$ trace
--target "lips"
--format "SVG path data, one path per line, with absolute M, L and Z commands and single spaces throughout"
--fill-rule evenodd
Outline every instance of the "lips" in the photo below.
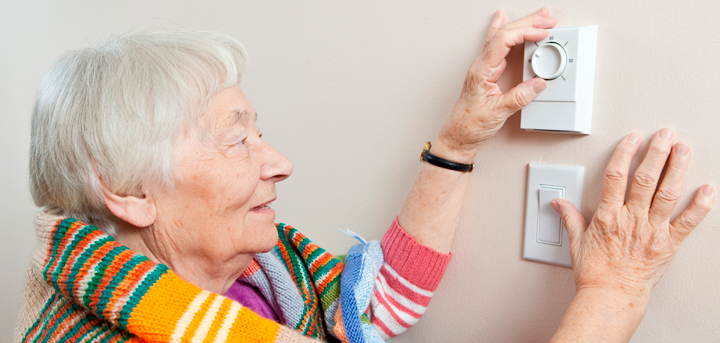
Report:
M 251 208 L 251 211 L 263 209 L 270 208 L 271 203 L 276 200 L 274 199 L 273 199 L 259 205 L 255 207 Z

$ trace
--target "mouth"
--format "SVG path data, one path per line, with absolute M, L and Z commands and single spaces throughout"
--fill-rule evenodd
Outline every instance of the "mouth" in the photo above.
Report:
M 276 200 L 277 199 L 273 199 L 268 201 L 250 209 L 252 211 L 260 210 L 264 209 L 268 209 L 272 203 L 272 202 Z

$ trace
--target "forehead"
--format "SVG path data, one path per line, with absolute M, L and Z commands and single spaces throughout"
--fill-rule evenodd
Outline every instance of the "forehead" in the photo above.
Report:
M 238 85 L 221 90 L 213 97 L 206 113 L 208 118 L 215 128 L 225 128 L 233 125 L 239 122 L 245 125 L 256 122 L 256 114 L 251 104 Z

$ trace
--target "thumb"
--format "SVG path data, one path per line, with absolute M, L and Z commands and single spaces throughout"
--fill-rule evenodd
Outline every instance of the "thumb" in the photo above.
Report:
M 545 80 L 541 78 L 533 78 L 521 83 L 516 86 L 502 95 L 500 101 L 500 105 L 506 109 L 509 114 L 512 114 L 520 110 L 531 103 L 547 86 L 547 84 Z
M 568 233 L 570 243 L 570 247 L 575 246 L 588 226 L 586 220 L 573 204 L 566 200 L 562 199 L 555 199 L 551 201 L 551 205 L 559 214 Z

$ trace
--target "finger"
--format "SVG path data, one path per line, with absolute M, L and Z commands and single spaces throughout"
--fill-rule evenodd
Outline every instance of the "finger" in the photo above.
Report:
M 670 228 L 670 233 L 677 243 L 682 242 L 699 224 L 705 217 L 711 209 L 715 199 L 715 189 L 710 185 L 706 184 L 697 191 L 691 204 L 681 213 L 679 217 L 674 220 Z
M 548 34 L 547 30 L 524 26 L 526 27 L 508 28 L 499 29 L 491 39 L 487 47 L 483 52 L 481 56 L 484 65 L 490 68 L 495 67 L 503 61 L 513 46 L 520 44 L 526 41 L 539 41 L 545 38 Z
M 547 87 L 546 81 L 540 78 L 532 78 L 521 83 L 505 93 L 499 96 L 498 101 L 498 107 L 504 109 L 507 116 L 508 116 L 518 111 L 529 104 L 534 99 Z
M 503 60 L 497 67 L 491 68 L 487 71 L 486 76 L 487 74 L 486 80 L 489 82 L 493 83 L 497 82 L 502 75 L 507 66 L 507 60 Z
M 598 211 L 609 213 L 614 213 L 624 205 L 628 177 L 630 166 L 641 145 L 641 136 L 637 133 L 632 133 L 620 142 L 616 148 L 606 168 L 602 185 L 600 202 L 598 207 Z
M 685 177 L 689 164 L 691 151 L 689 146 L 684 143 L 678 143 L 672 150 L 669 161 L 667 171 L 658 190 L 655 194 L 653 200 L 649 213 L 649 219 L 655 223 L 666 223 L 673 211 L 679 199 L 684 182 Z
M 559 214 L 568 233 L 570 245 L 573 246 L 577 243 L 588 226 L 586 220 L 574 205 L 568 201 L 563 199 L 555 199 L 551 201 L 551 205 Z
M 549 29 L 555 27 L 557 24 L 557 18 L 549 17 L 549 10 L 546 6 L 540 9 L 540 10 L 525 17 L 505 25 L 506 28 L 512 28 L 526 26 L 538 28 Z
M 673 131 L 668 128 L 664 128 L 654 135 L 648 151 L 645 157 L 636 171 L 633 179 L 628 197 L 627 204 L 629 210 L 634 213 L 647 213 L 650 207 L 653 196 L 656 190 L 660 175 L 667 161 L 673 145 L 674 135 Z
M 505 18 L 504 12 L 498 10 L 493 17 L 491 22 L 485 42 L 483 46 L 483 50 L 485 50 L 492 39 L 497 32 L 502 26 L 504 22 Z

